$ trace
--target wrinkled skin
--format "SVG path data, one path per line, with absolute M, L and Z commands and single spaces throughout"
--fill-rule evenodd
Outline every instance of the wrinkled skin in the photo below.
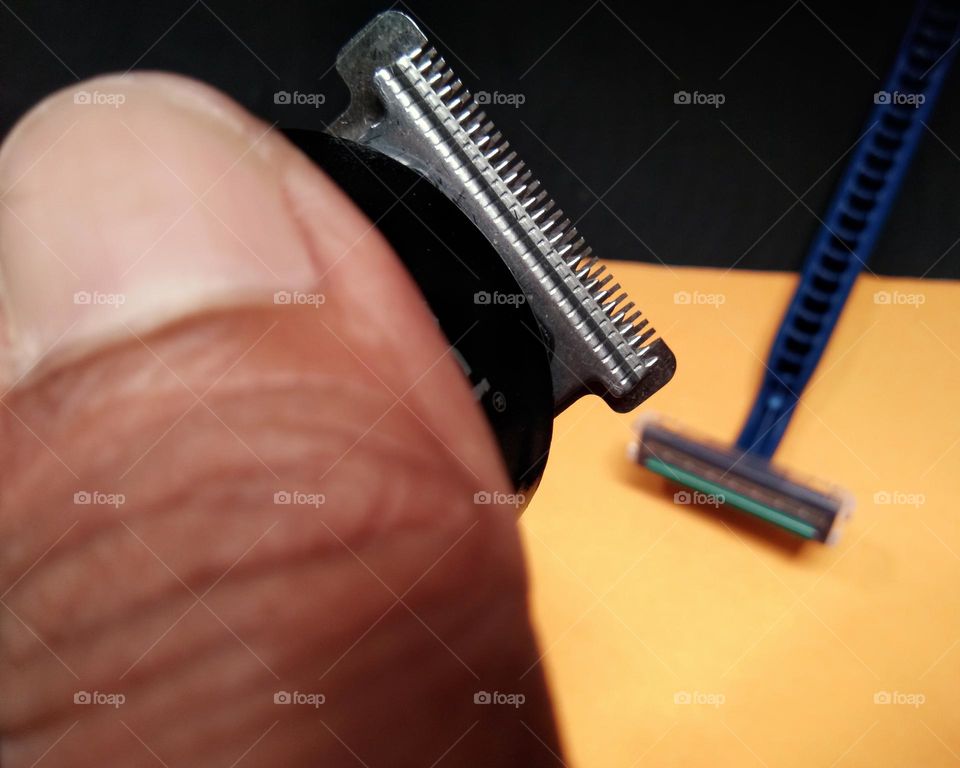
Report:
M 52 96 L 23 119 L 0 151 L 0 262 L 4 338 L 0 424 L 0 766 L 43 766 L 556 766 L 560 754 L 526 603 L 526 577 L 513 509 L 474 504 L 474 492 L 508 488 L 491 434 L 423 300 L 382 237 L 338 189 L 280 136 L 225 97 L 202 85 L 164 74 L 101 78 Z M 474 704 L 480 690 L 524 694 L 522 706 Z M 323 304 L 275 304 L 278 289 L 323 295 Z M 125 96 L 122 105 L 74 103 L 79 90 Z M 324 695 L 323 704 L 275 704 L 277 691 Z M 81 691 L 126 697 L 121 705 L 74 703 Z M 76 292 L 124 299 L 76 300 Z M 89 505 L 76 493 L 99 493 Z M 274 503 L 279 492 L 298 503 Z

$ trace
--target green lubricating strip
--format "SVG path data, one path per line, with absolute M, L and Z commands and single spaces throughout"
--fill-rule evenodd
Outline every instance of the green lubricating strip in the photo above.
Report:
M 815 538 L 817 531 L 815 527 L 798 520 L 787 514 L 748 497 L 705 479 L 698 475 L 652 457 L 643 460 L 648 469 L 669 479 L 704 493 L 716 494 L 723 497 L 724 502 L 777 525 L 794 533 L 809 539 Z

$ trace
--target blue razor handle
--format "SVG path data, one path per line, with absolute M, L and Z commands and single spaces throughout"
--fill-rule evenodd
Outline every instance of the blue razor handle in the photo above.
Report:
M 859 142 L 807 254 L 798 285 L 774 341 L 761 387 L 737 442 L 738 449 L 769 459 L 778 447 L 801 394 L 822 355 L 858 274 L 868 261 L 900 189 L 957 48 L 956 40 L 960 23 L 960 3 L 948 0 L 921 1 L 917 6 L 883 90 L 877 92 L 863 139 Z

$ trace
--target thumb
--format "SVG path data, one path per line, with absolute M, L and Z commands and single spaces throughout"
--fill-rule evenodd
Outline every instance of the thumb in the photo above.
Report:
M 422 299 L 381 236 L 334 185 L 276 133 L 210 88 L 169 75 L 100 78 L 50 98 L 21 121 L 0 151 L 0 271 L 4 328 L 0 532 L 0 764 L 16 768 L 45 756 L 45 764 L 103 764 L 194 763 L 315 765 L 384 760 L 395 765 L 432 763 L 455 743 L 461 765 L 551 763 L 556 744 L 527 612 L 524 569 L 512 511 L 473 504 L 475 491 L 504 489 L 507 483 L 491 435 Z M 525 708 L 475 705 L 475 691 L 510 691 Z

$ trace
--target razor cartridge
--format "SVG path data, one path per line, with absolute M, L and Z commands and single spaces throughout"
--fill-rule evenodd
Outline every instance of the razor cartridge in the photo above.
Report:
M 338 71 L 350 90 L 351 104 L 330 129 L 337 137 L 380 152 L 417 172 L 443 193 L 492 245 L 517 282 L 541 328 L 549 350 L 554 412 L 559 412 L 584 394 L 596 393 L 618 412 L 632 410 L 671 379 L 675 368 L 674 356 L 590 248 L 520 159 L 416 24 L 406 14 L 390 11 L 377 16 L 343 48 L 337 60 Z
M 838 540 L 843 522 L 850 517 L 854 500 L 846 491 L 788 472 L 749 452 L 700 438 L 695 439 L 650 417 L 638 428 L 638 442 L 632 448 L 633 458 L 648 469 L 675 483 L 709 495 L 719 503 L 733 506 L 805 539 L 834 544 Z

